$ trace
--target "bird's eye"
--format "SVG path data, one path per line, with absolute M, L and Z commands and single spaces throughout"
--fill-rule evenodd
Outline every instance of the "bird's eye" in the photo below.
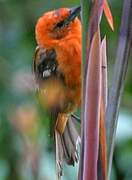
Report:
M 64 26 L 64 21 L 62 21 L 56 24 L 56 28 L 63 28 Z
M 68 26 L 69 24 L 67 20 L 62 20 L 64 21 L 60 21 L 60 22 L 56 24 L 55 28 L 60 29 L 61 29 Z

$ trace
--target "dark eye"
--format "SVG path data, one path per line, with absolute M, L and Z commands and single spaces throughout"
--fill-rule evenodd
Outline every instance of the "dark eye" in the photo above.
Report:
M 56 24 L 56 28 L 60 28 L 64 27 L 64 21 L 62 21 Z

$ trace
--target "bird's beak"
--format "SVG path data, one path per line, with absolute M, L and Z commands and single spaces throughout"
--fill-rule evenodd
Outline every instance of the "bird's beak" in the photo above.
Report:
M 69 10 L 70 12 L 69 16 L 67 18 L 64 22 L 65 25 L 67 25 L 76 18 L 79 14 L 81 10 L 81 6 L 76 6 L 78 7 L 74 7 Z
M 81 6 L 76 6 L 78 7 L 74 7 L 70 9 L 69 21 L 73 21 L 79 14 L 81 10 Z

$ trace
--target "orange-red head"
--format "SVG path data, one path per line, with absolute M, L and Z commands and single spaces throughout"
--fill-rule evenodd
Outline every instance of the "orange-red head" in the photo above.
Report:
M 70 36 L 74 36 L 78 35 L 81 36 L 81 26 L 80 21 L 77 17 L 80 11 L 80 7 L 75 7 L 75 8 L 68 9 L 70 8 L 62 8 L 52 11 L 46 13 L 41 17 L 39 19 L 36 26 L 36 39 L 39 46 L 46 48 L 50 48 L 54 47 L 59 44 L 58 43 L 62 41 L 66 41 Z

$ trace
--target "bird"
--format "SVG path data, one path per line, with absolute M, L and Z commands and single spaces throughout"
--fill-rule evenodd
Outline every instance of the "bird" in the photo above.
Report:
M 81 22 L 78 16 L 80 13 L 81 9 L 80 5 L 72 8 L 61 8 L 49 11 L 43 14 L 38 20 L 35 27 L 35 34 L 37 45 L 33 61 L 33 71 L 35 76 L 35 80 L 38 88 L 38 96 L 43 105 L 48 108 L 51 113 L 51 119 L 53 126 L 54 137 L 55 141 L 56 155 L 56 160 L 57 178 L 60 179 L 63 174 L 63 165 L 64 161 L 69 165 L 74 165 L 79 159 L 79 155 L 77 146 L 80 141 L 80 137 L 75 124 L 75 120 L 76 118 L 73 114 L 80 105 L 81 101 L 81 63 L 82 29 Z

